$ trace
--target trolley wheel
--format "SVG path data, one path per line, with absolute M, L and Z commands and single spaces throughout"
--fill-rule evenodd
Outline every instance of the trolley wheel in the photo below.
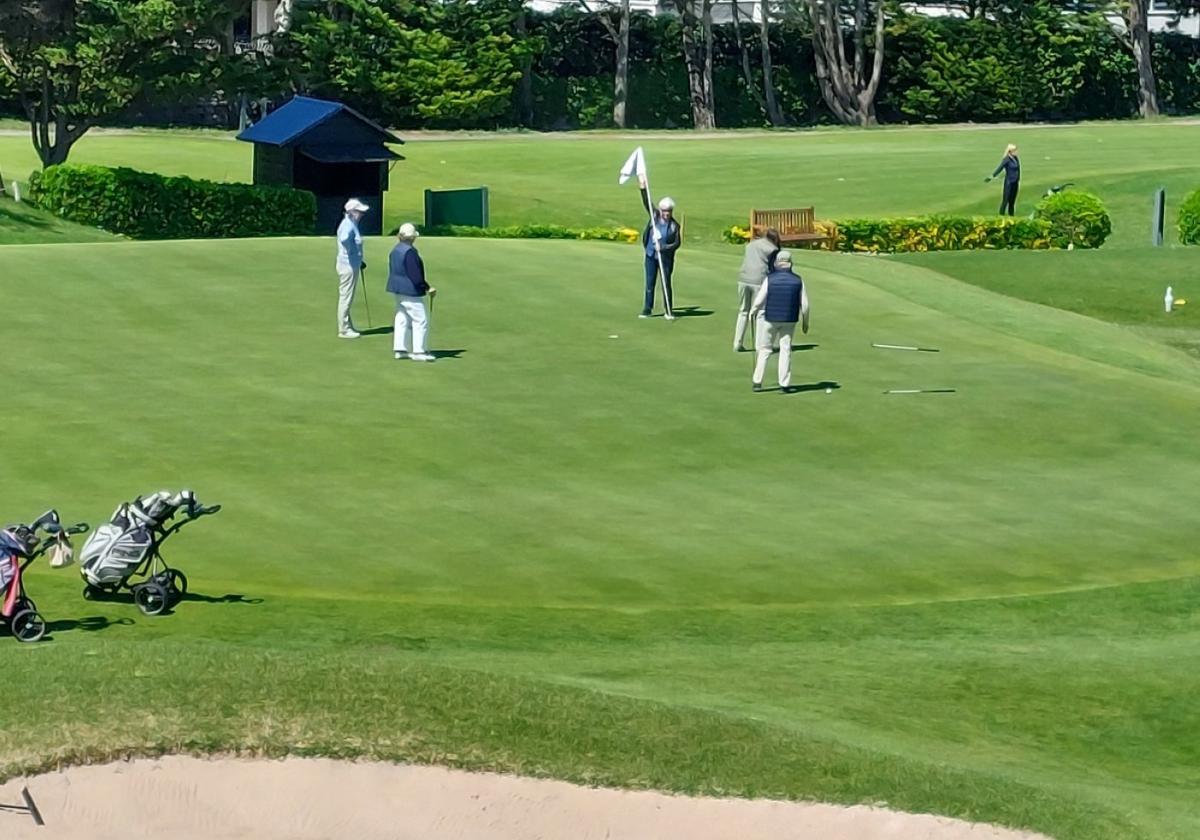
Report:
M 82 597 L 86 600 L 95 600 L 98 596 L 102 594 L 102 591 L 90 585 L 85 585 L 85 586 L 82 592 Z
M 26 643 L 36 642 L 42 639 L 46 632 L 46 624 L 41 615 L 32 609 L 25 609 L 16 613 L 10 621 L 11 632 L 18 641 Z
M 169 605 L 167 589 L 154 581 L 139 585 L 133 589 L 134 600 L 140 611 L 147 616 L 153 616 L 161 614 Z
M 175 600 L 178 600 L 185 596 L 188 590 L 188 580 L 185 574 L 177 569 L 169 569 L 167 573 L 169 577 L 169 583 L 168 590 Z

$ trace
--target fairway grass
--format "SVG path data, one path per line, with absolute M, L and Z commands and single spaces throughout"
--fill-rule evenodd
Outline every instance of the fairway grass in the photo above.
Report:
M 328 239 L 4 247 L 0 254 L 7 333 L 0 378 L 25 385 L 0 408 L 5 460 L 0 517 L 32 517 L 54 504 L 67 519 L 100 522 L 120 500 L 161 487 L 188 487 L 225 508 L 167 543 L 166 558 L 188 574 L 195 595 L 170 616 L 147 620 L 129 603 L 84 602 L 77 572 L 34 567 L 28 585 L 51 624 L 53 640 L 31 647 L 0 637 L 8 701 L 0 715 L 0 775 L 132 753 L 237 752 L 370 756 L 686 792 L 862 802 L 1036 829 L 1061 839 L 1194 838 L 1200 831 L 1200 730 L 1193 704 L 1200 687 L 1200 564 L 1195 553 L 1200 365 L 1184 353 L 1121 326 L 997 294 L 899 260 L 804 254 L 814 325 L 793 365 L 799 384 L 837 383 L 792 395 L 749 392 L 750 355 L 729 352 L 738 249 L 715 246 L 680 255 L 677 321 L 639 320 L 639 251 L 611 244 L 421 240 L 438 297 L 431 366 L 391 360 L 389 335 L 336 340 L 331 243 Z M 373 267 L 368 280 L 377 328 L 392 306 Z M 871 341 L 940 346 L 939 355 L 878 351 Z M 893 387 L 957 387 L 953 395 L 883 396 Z M 368 263 L 384 266 L 388 242 L 369 241 Z
M 1168 191 L 1168 241 L 1175 242 L 1177 206 L 1185 194 L 1200 186 L 1200 125 L 1193 121 L 1097 123 L 1067 126 L 960 126 L 875 130 L 840 129 L 774 133 L 723 132 L 700 136 L 690 132 L 617 135 L 605 132 L 545 135 L 501 134 L 490 140 L 414 139 L 400 149 L 407 159 L 393 166 L 385 210 L 388 226 L 423 220 L 424 189 L 489 186 L 492 224 L 555 223 L 578 227 L 639 224 L 641 209 L 634 187 L 617 188 L 616 173 L 634 145 L 645 146 L 654 192 L 676 198 L 689 242 L 719 242 L 722 228 L 747 222 L 751 208 L 815 206 L 819 218 L 876 217 L 932 213 L 994 213 L 1001 197 L 999 184 L 984 184 L 1009 142 L 1020 143 L 1024 177 L 1017 211 L 1028 214 L 1047 187 L 1068 182 L 1101 195 L 1113 216 L 1112 246 L 1141 246 L 1148 243 L 1153 190 L 1162 186 Z M 131 166 L 139 169 L 225 181 L 249 181 L 253 149 L 227 132 L 89 133 L 72 150 L 71 162 Z M 37 163 L 27 136 L 0 136 L 0 171 L 25 176 Z

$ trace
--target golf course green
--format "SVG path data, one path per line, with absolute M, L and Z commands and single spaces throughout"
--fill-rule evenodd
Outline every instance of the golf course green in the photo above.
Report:
M 119 755 L 214 751 L 362 756 L 504 770 L 594 783 L 729 795 L 867 802 L 1035 829 L 1057 838 L 1194 838 L 1199 832 L 1200 567 L 1195 539 L 1200 367 L 1190 355 L 1126 324 L 1048 306 L 1035 295 L 953 280 L 971 269 L 884 258 L 802 254 L 814 323 L 792 365 L 800 393 L 750 393 L 750 356 L 729 351 L 737 248 L 698 244 L 679 256 L 676 322 L 639 319 L 638 248 L 605 243 L 421 240 L 437 297 L 431 365 L 392 361 L 388 334 L 336 340 L 331 241 L 315 240 L 14 245 L 0 249 L 0 287 L 5 309 L 2 517 L 27 519 L 54 505 L 69 520 L 103 521 L 118 502 L 155 489 L 189 487 L 223 513 L 190 526 L 166 545 L 166 559 L 189 574 L 193 594 L 170 616 L 146 619 L 130 603 L 83 601 L 78 571 L 34 567 L 27 586 L 51 624 L 51 641 L 28 646 L 0 637 L 7 700 L 0 715 L 0 775 Z M 377 330 L 391 315 L 381 272 L 389 241 L 367 243 L 371 313 Z M 877 350 L 871 342 L 936 346 L 938 354 Z M 884 395 L 908 388 L 955 388 L 954 394 Z

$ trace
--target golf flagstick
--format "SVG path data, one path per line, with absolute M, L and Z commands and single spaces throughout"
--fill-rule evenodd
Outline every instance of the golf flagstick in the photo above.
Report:
M 667 314 L 673 314 L 668 295 L 665 273 L 657 229 L 655 224 L 653 196 L 648 177 L 648 171 L 642 146 L 638 146 L 626 161 L 620 173 L 618 184 L 622 185 L 633 176 L 638 176 L 645 180 L 646 195 L 651 237 L 655 244 L 655 254 L 658 266 L 658 274 L 663 295 L 664 307 Z

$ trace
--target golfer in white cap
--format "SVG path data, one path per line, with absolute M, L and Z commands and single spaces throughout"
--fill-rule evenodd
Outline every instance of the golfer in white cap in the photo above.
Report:
M 427 294 L 431 300 L 436 294 L 436 289 L 430 287 L 426 281 L 423 262 L 414 245 L 419 233 L 412 223 L 403 223 L 398 230 L 398 240 L 389 257 L 389 271 L 387 289 L 395 297 L 396 309 L 394 324 L 394 356 L 396 360 L 407 359 L 430 363 L 435 357 L 427 352 L 428 316 L 424 299 Z
M 350 314 L 360 271 L 364 268 L 362 238 L 357 224 L 370 208 L 356 198 L 352 198 L 344 204 L 345 215 L 337 230 L 337 256 L 335 265 L 339 280 L 338 323 L 338 336 L 342 338 L 356 338 L 361 335 L 353 327 Z

